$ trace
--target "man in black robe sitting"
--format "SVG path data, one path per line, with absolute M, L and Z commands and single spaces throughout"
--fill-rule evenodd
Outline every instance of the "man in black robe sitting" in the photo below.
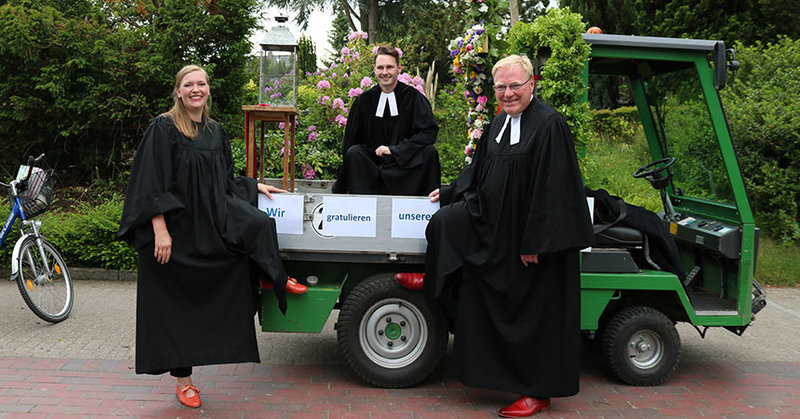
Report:
M 430 193 L 432 201 L 440 200 L 443 206 L 431 219 L 425 232 L 428 241 L 424 287 L 427 297 L 433 300 L 452 289 L 458 300 L 452 367 L 454 377 L 467 385 L 520 394 L 519 400 L 497 412 L 502 417 L 528 416 L 550 407 L 550 397 L 563 397 L 577 394 L 579 383 L 580 308 L 580 273 L 579 250 L 593 244 L 593 232 L 570 129 L 559 113 L 534 96 L 533 69 L 529 58 L 513 55 L 499 61 L 493 68 L 496 98 L 504 111 L 495 117 L 480 139 L 473 161 L 450 186 Z
M 440 186 L 440 167 L 438 154 L 434 146 L 438 130 L 429 101 L 425 96 L 412 87 L 397 81 L 401 68 L 398 52 L 394 48 L 382 46 L 376 51 L 374 71 L 379 83 L 356 98 L 350 109 L 345 134 L 343 150 L 343 162 L 337 180 L 332 189 L 334 193 L 405 195 L 427 195 Z

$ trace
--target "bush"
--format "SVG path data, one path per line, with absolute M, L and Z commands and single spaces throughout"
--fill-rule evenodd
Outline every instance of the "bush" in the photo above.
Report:
M 110 269 L 136 269 L 136 251 L 126 243 L 116 240 L 123 203 L 119 197 L 115 197 L 102 204 L 95 206 L 85 203 L 80 204 L 69 212 L 48 212 L 41 216 L 42 225 L 41 232 L 47 240 L 57 248 L 64 258 L 68 267 L 94 267 Z M 14 245 L 20 235 L 18 228 L 13 228 L 0 251 L 0 260 L 10 260 Z M 1 201 L 2 208 L 8 208 L 8 199 Z M 20 225 L 18 220 L 16 227 Z
M 434 113 L 439 129 L 435 146 L 440 158 L 442 183 L 448 183 L 455 179 L 467 164 L 464 139 L 468 136 L 467 111 L 463 97 L 464 87 L 463 83 L 458 83 L 453 87 L 444 87 L 437 94 L 437 107 Z
M 783 38 L 776 43 L 758 44 L 748 47 L 738 44 L 735 48 L 741 67 L 736 76 L 721 93 L 724 100 L 732 137 L 736 146 L 740 163 L 753 207 L 761 227 L 776 240 L 784 242 L 797 242 L 800 238 L 800 181 L 800 161 L 797 157 L 797 151 L 800 147 L 800 103 L 797 99 L 797 93 L 800 89 L 800 41 Z

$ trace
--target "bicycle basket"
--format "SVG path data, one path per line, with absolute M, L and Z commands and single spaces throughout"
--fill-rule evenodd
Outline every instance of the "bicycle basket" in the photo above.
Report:
M 54 181 L 52 175 L 52 170 L 44 170 L 40 168 L 34 167 L 28 179 L 28 187 L 24 192 L 19 195 L 21 207 L 27 219 L 43 213 L 49 208 L 52 202 Z

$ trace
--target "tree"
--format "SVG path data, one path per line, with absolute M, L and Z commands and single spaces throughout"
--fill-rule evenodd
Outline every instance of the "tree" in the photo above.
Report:
M 308 36 L 302 35 L 298 42 L 298 72 L 303 78 L 308 73 L 313 73 L 317 71 L 317 64 L 316 49 L 312 40 Z
M 213 116 L 222 122 L 235 121 L 229 128 L 239 129 L 240 108 L 244 85 L 249 78 L 244 69 L 251 47 L 247 36 L 256 23 L 257 0 L 164 0 L 157 2 L 134 0 L 75 0 L 68 2 L 57 0 L 10 0 L 0 7 L 0 77 L 4 82 L 0 87 L 0 135 L 7 139 L 1 147 L 4 168 L 21 161 L 26 154 L 48 152 L 48 164 L 85 180 L 91 173 L 104 174 L 118 169 L 139 142 L 145 126 L 154 116 L 167 110 L 171 104 L 170 94 L 177 70 L 185 64 L 196 63 L 205 66 L 211 75 L 214 99 Z
M 558 5 L 568 7 L 584 16 L 591 25 L 601 27 L 605 33 L 629 34 L 684 38 L 715 39 L 723 40 L 730 45 L 737 41 L 750 45 L 756 41 L 769 42 L 774 41 L 782 34 L 794 39 L 800 38 L 800 28 L 796 23 L 800 15 L 800 3 L 795 1 L 773 0 L 613 0 L 606 1 L 586 0 L 560 0 Z

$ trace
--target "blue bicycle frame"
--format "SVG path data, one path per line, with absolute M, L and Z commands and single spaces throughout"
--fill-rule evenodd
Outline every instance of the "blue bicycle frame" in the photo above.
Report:
M 0 245 L 1 247 L 10 232 L 12 227 L 18 218 L 22 219 L 23 221 L 27 220 L 23 211 L 18 197 L 14 197 L 15 203 L 3 227 L 2 232 L 0 235 Z

